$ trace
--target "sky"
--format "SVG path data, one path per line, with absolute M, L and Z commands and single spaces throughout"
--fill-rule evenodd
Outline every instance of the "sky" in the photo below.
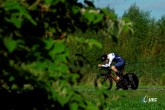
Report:
M 109 5 L 110 8 L 114 8 L 115 9 L 115 13 L 119 16 L 117 17 L 121 17 L 122 16 L 124 12 L 128 10 L 132 4 L 136 3 L 136 5 L 140 8 L 138 9 L 145 11 L 149 11 L 150 13 L 150 15 L 153 19 L 154 17 L 157 21 L 159 19 L 163 16 L 165 16 L 165 0 L 93 0 L 96 7 L 100 8 L 105 7 L 107 7 Z M 80 1 L 84 1 L 82 0 L 77 0 Z

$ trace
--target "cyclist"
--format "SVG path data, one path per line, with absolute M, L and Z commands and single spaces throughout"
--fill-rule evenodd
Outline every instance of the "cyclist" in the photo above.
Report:
M 120 56 L 115 53 L 108 53 L 110 54 L 106 54 L 102 55 L 101 60 L 101 61 L 105 63 L 106 64 L 98 64 L 98 67 L 108 67 L 112 66 L 111 67 L 111 69 L 115 72 L 117 76 L 117 78 L 118 82 L 120 80 L 122 75 L 122 71 L 124 70 L 125 64 L 125 60 Z M 113 65 L 111 66 L 112 63 L 113 62 L 115 62 L 115 64 Z M 117 87 L 118 89 L 118 86 Z

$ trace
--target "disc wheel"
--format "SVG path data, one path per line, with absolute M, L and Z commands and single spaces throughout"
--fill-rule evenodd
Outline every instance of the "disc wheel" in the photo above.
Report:
M 133 89 L 131 90 L 136 90 L 138 88 L 139 82 L 138 77 L 133 73 L 128 73 L 124 75 L 123 76 L 123 80 L 121 81 L 122 87 L 124 90 Z

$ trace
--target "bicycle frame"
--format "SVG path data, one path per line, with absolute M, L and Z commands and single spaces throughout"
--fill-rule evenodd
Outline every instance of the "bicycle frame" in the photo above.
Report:
M 123 75 L 123 71 L 121 71 L 122 73 L 121 73 L 122 75 L 121 80 L 118 80 L 115 75 L 116 74 L 112 74 L 112 70 L 109 68 L 103 67 L 105 68 L 101 68 L 100 70 L 104 70 L 107 72 L 102 73 L 101 71 L 101 74 L 99 73 L 96 78 L 95 81 L 95 87 L 99 86 L 98 85 L 97 83 L 99 82 L 96 82 L 100 80 L 98 80 L 100 76 L 102 77 L 103 75 L 103 78 L 107 78 L 109 79 L 108 84 L 109 82 L 108 86 L 108 90 L 110 88 L 111 90 L 112 86 L 112 83 L 113 81 L 116 82 L 117 86 L 121 87 L 124 91 L 125 90 L 131 89 L 136 90 L 138 88 L 139 82 L 138 77 L 133 73 L 126 73 Z M 107 81 L 107 79 L 104 80 Z
M 116 77 L 112 75 L 112 73 L 109 74 L 113 80 L 117 83 L 119 81 L 115 78 Z
M 107 74 L 109 74 L 112 79 L 117 83 L 119 81 L 115 78 L 114 74 L 113 76 L 111 71 L 112 70 L 110 70 L 106 68 L 107 72 L 108 70 Z

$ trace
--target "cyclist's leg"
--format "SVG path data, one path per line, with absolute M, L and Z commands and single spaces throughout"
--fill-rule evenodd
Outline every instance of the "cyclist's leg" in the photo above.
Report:
M 123 75 L 123 71 L 125 66 L 125 62 L 126 61 L 122 60 L 118 62 L 113 66 L 115 67 L 112 67 L 112 70 L 115 70 L 116 75 L 120 77 Z
M 120 61 L 118 62 L 113 66 L 110 68 L 116 73 L 118 81 L 116 85 L 116 90 L 120 89 L 121 88 L 120 84 L 119 84 L 122 79 L 123 72 L 125 64 L 125 61 Z

